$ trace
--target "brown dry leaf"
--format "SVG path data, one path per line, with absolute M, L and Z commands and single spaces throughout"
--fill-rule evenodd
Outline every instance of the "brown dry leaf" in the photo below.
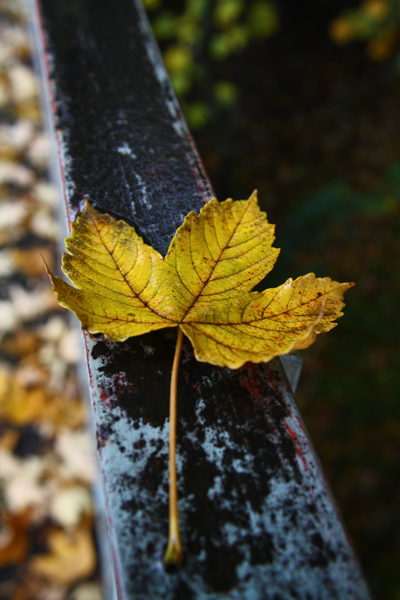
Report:
M 2 364 L 0 366 L 0 408 L 3 402 L 5 404 L 11 381 L 11 370 Z M 1 413 L 1 407 L 0 409 L 0 415 Z
M 17 358 L 24 358 L 36 352 L 39 345 L 38 335 L 34 332 L 22 327 L 6 337 L 1 344 L 1 348 L 5 353 Z
M 48 554 L 35 557 L 30 561 L 30 568 L 33 573 L 44 577 L 52 582 L 63 585 L 69 585 L 83 578 L 88 577 L 93 573 L 97 563 L 96 554 L 91 532 L 86 527 L 69 534 L 64 531 L 58 530 L 51 530 L 48 541 L 51 550 Z
M 37 247 L 33 248 L 29 248 L 28 250 L 16 249 L 12 251 L 12 258 L 18 269 L 22 273 L 27 277 L 41 279 L 43 276 L 43 257 L 50 264 L 54 264 L 54 253 L 49 247 Z
M 19 383 L 14 377 L 10 377 L 9 383 L 5 394 L 0 395 L 0 417 L 16 425 L 25 425 L 40 420 L 46 410 L 47 404 L 47 395 L 44 387 L 36 387 L 32 389 L 28 389 Z
M 0 438 L 0 451 L 2 450 L 6 452 L 12 452 L 17 445 L 20 439 L 20 433 L 14 429 L 8 428 Z
M 17 382 L 26 388 L 32 388 L 45 385 L 49 380 L 49 375 L 48 370 L 38 363 L 35 355 L 30 355 L 25 359 L 20 361 L 18 368 L 14 371 L 14 375 Z
M 45 412 L 41 416 L 40 420 L 49 424 L 49 423 L 57 430 L 66 428 L 74 430 L 83 426 L 87 417 L 87 412 L 84 404 L 80 398 L 75 397 L 71 397 L 66 394 L 61 394 L 57 393 L 49 397 Z
M 56 491 L 51 500 L 50 513 L 53 521 L 65 529 L 75 529 L 81 523 L 83 515 L 93 515 L 93 507 L 91 497 L 89 490 L 81 485 L 72 485 L 74 486 L 61 487 Z
M 13 425 L 24 425 L 36 422 L 41 422 L 52 425 L 56 429 L 68 427 L 74 429 L 78 428 L 84 423 L 86 412 L 82 401 L 77 397 L 72 397 L 67 393 L 52 394 L 47 392 L 46 385 L 48 378 L 45 371 L 37 367 L 36 373 L 39 378 L 42 372 L 46 376 L 39 382 L 32 379 L 35 375 L 34 370 L 30 375 L 24 368 L 14 372 L 0 367 L 0 417 Z
M 10 565 L 25 561 L 30 548 L 30 541 L 28 528 L 29 526 L 29 510 L 24 510 L 22 513 L 14 515 L 7 515 L 3 516 L 0 537 L 0 568 Z

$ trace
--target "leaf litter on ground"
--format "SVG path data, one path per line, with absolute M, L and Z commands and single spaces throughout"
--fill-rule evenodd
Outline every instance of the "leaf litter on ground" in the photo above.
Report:
M 12 600 L 64 600 L 102 599 L 97 564 L 91 491 L 97 474 L 90 434 L 86 431 L 87 409 L 82 399 L 75 366 L 81 358 L 79 335 L 71 329 L 68 319 L 43 285 L 42 253 L 52 265 L 56 260 L 59 229 L 56 213 L 60 193 L 47 177 L 50 141 L 43 132 L 38 99 L 38 82 L 30 63 L 29 38 L 25 27 L 23 3 L 18 0 L 1 3 L 0 37 L 0 388 L 0 596 Z M 80 465 L 75 457 L 79 450 L 81 454 Z M 73 560 L 72 553 L 81 559 Z

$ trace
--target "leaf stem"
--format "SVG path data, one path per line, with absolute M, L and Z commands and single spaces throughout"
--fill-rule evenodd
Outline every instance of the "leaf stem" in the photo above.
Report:
M 177 387 L 178 371 L 182 347 L 183 333 L 179 326 L 178 328 L 177 340 L 174 358 L 171 376 L 170 393 L 169 435 L 169 529 L 168 544 L 163 561 L 166 566 L 172 566 L 179 567 L 183 559 L 183 551 L 180 537 L 177 489 L 176 458 L 176 432 L 177 410 Z

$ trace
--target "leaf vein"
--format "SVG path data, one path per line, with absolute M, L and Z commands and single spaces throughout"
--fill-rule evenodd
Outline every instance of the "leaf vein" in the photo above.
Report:
M 119 272 L 120 272 L 129 288 L 137 299 L 143 303 L 148 309 L 156 314 L 161 317 L 167 320 L 172 320 L 167 317 L 156 312 L 147 302 L 142 300 L 131 285 L 129 281 L 119 267 L 118 263 L 115 260 L 113 256 L 112 257 L 117 268 Z M 101 235 L 101 231 L 98 230 L 97 225 L 95 221 L 91 215 L 90 217 L 94 228 L 98 233 L 99 238 L 108 252 L 109 251 Z
M 181 319 L 183 321 L 187 315 L 194 306 L 200 297 L 204 294 L 204 290 L 210 281 L 213 274 L 216 268 L 219 263 L 219 259 L 216 259 L 214 265 L 210 271 L 210 273 L 206 280 L 203 283 L 202 289 L 198 293 L 194 298 L 192 302 L 184 314 Z M 248 204 L 227 241 L 226 245 L 222 248 L 220 248 L 220 253 L 219 257 L 221 257 L 226 248 L 242 221 L 250 205 Z M 214 222 L 214 210 L 212 206 L 213 213 L 212 211 L 213 219 Z M 218 243 L 219 245 L 218 236 L 217 238 Z

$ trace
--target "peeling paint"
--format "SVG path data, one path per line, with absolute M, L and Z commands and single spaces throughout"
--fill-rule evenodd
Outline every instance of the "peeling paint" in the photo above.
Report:
M 137 157 L 126 142 L 125 141 L 122 145 L 117 148 L 117 152 L 123 155 L 129 156 L 133 159 L 137 159 Z

